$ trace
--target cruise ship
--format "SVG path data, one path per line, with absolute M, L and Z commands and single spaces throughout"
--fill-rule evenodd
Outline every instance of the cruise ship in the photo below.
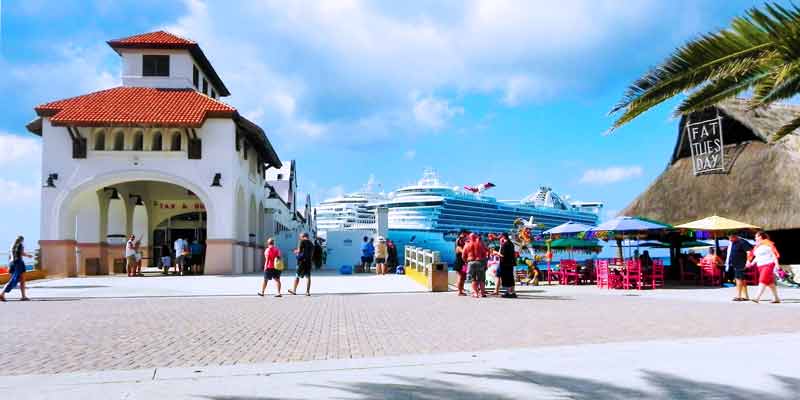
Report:
M 373 210 L 368 209 L 367 205 L 372 202 L 381 201 L 386 199 L 385 195 L 373 192 L 368 188 L 359 192 L 347 194 L 333 198 L 325 200 L 315 207 L 316 222 L 318 234 L 325 239 L 328 231 L 333 231 L 355 229 L 372 228 L 375 223 L 375 215 Z
M 415 184 L 401 188 L 391 194 L 386 200 L 370 202 L 366 209 L 372 211 L 376 207 L 388 207 L 389 229 L 388 235 L 401 249 L 408 245 L 418 246 L 440 252 L 442 261 L 449 263 L 454 262 L 454 242 L 458 232 L 463 229 L 479 233 L 497 233 L 510 231 L 516 218 L 528 220 L 532 217 L 536 225 L 535 234 L 569 221 L 592 225 L 596 224 L 603 206 L 601 202 L 568 202 L 548 187 L 540 187 L 538 191 L 520 200 L 514 201 L 500 200 L 487 196 L 480 190 L 470 191 L 442 184 L 433 170 L 426 170 L 422 179 Z

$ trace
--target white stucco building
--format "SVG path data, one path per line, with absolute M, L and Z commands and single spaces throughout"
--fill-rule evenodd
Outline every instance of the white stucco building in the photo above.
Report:
M 178 236 L 206 243 L 205 273 L 243 273 L 261 270 L 264 239 L 283 231 L 294 236 L 310 227 L 296 217 L 296 198 L 277 203 L 267 177 L 277 178 L 277 171 L 289 171 L 288 176 L 273 180 L 296 182 L 294 162 L 283 164 L 261 128 L 218 99 L 230 94 L 197 43 L 165 32 L 153 32 L 107 42 L 122 59 L 122 86 L 40 105 L 34 109 L 39 117 L 27 126 L 30 131 L 42 137 L 43 160 L 42 165 L 43 180 L 41 226 L 41 265 L 53 276 L 73 276 L 121 272 L 125 237 L 131 233 L 141 239 L 146 257 L 159 257 L 164 244 L 169 246 Z M 289 195 L 296 196 L 295 182 Z

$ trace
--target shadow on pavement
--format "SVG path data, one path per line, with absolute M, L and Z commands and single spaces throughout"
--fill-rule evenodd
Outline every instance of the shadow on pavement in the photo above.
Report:
M 403 383 L 375 383 L 367 382 L 337 385 L 312 385 L 319 388 L 335 390 L 351 394 L 346 398 L 350 398 L 354 395 L 359 399 L 401 399 L 406 400 L 410 399 L 417 400 L 462 399 L 466 400 L 481 399 L 510 400 L 516 397 L 503 395 L 500 391 L 477 391 L 468 387 L 441 380 L 422 378 L 412 378 L 391 376 L 391 378 Z M 343 398 L 338 396 L 331 396 L 328 398 Z
M 67 286 L 69 285 L 61 286 L 33 285 L 32 284 L 31 288 L 40 289 L 81 289 L 104 288 L 112 287 L 108 285 L 81 285 Z
M 776 381 L 774 387 L 768 387 L 761 390 L 695 380 L 677 375 L 647 370 L 641 370 L 642 378 L 652 387 L 652 391 L 646 391 L 624 387 L 613 383 L 613 377 L 609 382 L 522 370 L 499 369 L 490 374 L 446 373 L 467 381 L 471 379 L 478 380 L 488 379 L 498 381 L 517 382 L 531 385 L 530 399 L 557 394 L 559 398 L 566 398 L 579 400 L 678 399 L 786 400 L 794 399 L 800 387 L 800 379 L 773 375 Z M 422 400 L 445 399 L 495 399 L 502 400 L 515 398 L 503 393 L 503 386 L 501 382 L 484 386 L 480 390 L 450 381 L 434 379 L 390 376 L 399 383 L 376 383 L 368 382 L 333 385 L 320 385 L 316 387 L 346 392 L 360 399 L 418 399 Z M 783 391 L 790 395 L 775 394 L 782 386 Z
M 286 400 L 289 398 L 283 397 L 267 397 L 245 396 L 228 396 L 224 395 L 214 396 L 209 396 L 203 395 L 196 397 L 212 400 Z

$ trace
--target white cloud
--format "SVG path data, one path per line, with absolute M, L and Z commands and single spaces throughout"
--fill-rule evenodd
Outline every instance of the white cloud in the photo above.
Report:
M 61 43 L 54 48 L 49 62 L 34 64 L 8 64 L 2 65 L 6 79 L 0 79 L 0 89 L 13 90 L 23 96 L 29 101 L 37 104 L 75 96 L 120 85 L 117 73 L 106 67 L 105 58 L 117 56 L 104 44 L 86 48 L 77 46 L 71 43 Z
M 643 173 L 642 167 L 638 166 L 616 166 L 602 169 L 590 169 L 585 171 L 580 179 L 580 183 L 603 185 L 615 183 L 640 177 Z
M 411 150 L 407 150 L 404 154 L 404 158 L 407 160 L 413 160 L 415 159 L 417 154 L 416 150 L 412 149 Z
M 428 97 L 416 98 L 413 104 L 413 114 L 416 121 L 421 125 L 434 130 L 438 130 L 442 128 L 453 118 L 464 113 L 463 107 L 451 106 L 447 100 L 436 98 L 428 95 Z
M 3 193 L 0 197 L 0 204 L 5 205 L 23 205 L 28 206 L 39 201 L 40 187 L 37 185 L 29 183 L 22 183 L 17 181 L 0 178 L 0 193 Z
M 461 2 L 434 2 L 423 8 L 402 3 L 359 0 L 333 2 L 244 0 L 232 8 L 227 3 L 186 0 L 187 13 L 165 28 L 199 42 L 233 93 L 231 101 L 245 115 L 254 116 L 269 132 L 279 134 L 288 145 L 297 136 L 339 144 L 366 143 L 418 132 L 421 125 L 435 132 L 464 110 L 453 104 L 453 99 L 472 92 L 494 96 L 499 103 L 515 106 L 577 86 L 573 78 L 595 68 L 582 62 L 591 51 L 598 53 L 623 32 L 649 23 L 659 2 L 643 0 L 621 7 L 615 0 L 566 0 L 551 4 L 518 0 L 472 0 Z M 419 93 L 437 93 L 437 97 L 415 97 Z M 219 21 L 238 21 L 230 25 Z
M 13 163 L 21 162 L 28 165 L 33 164 L 37 164 L 41 157 L 41 145 L 40 140 L 30 137 L 24 137 L 3 132 L 0 131 L 0 149 L 4 149 L 0 156 L 0 166 L 7 166 Z

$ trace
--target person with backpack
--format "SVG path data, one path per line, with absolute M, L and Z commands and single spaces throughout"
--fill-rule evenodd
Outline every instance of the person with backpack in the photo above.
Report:
M 21 301 L 27 301 L 31 300 L 26 296 L 26 290 L 25 277 L 26 267 L 23 260 L 23 257 L 30 257 L 32 256 L 24 251 L 24 236 L 18 236 L 12 246 L 10 253 L 9 272 L 10 278 L 0 296 L 0 301 L 5 302 L 6 300 L 5 296 L 19 284 L 21 293 Z
M 301 278 L 305 278 L 307 282 L 306 296 L 310 296 L 312 262 L 313 248 L 314 247 L 309 238 L 308 233 L 302 233 L 301 239 L 295 252 L 297 260 L 297 265 L 296 276 L 293 285 L 293 289 L 287 291 L 291 294 L 295 295 Z
M 284 264 L 282 259 L 280 250 L 275 245 L 274 239 L 270 238 L 267 242 L 267 248 L 264 253 L 265 257 L 264 274 L 264 278 L 261 287 L 261 291 L 257 294 L 263 297 L 265 294 L 269 280 L 275 280 L 277 287 L 277 294 L 274 296 L 278 298 L 282 297 L 281 290 L 281 283 L 280 279 Z

